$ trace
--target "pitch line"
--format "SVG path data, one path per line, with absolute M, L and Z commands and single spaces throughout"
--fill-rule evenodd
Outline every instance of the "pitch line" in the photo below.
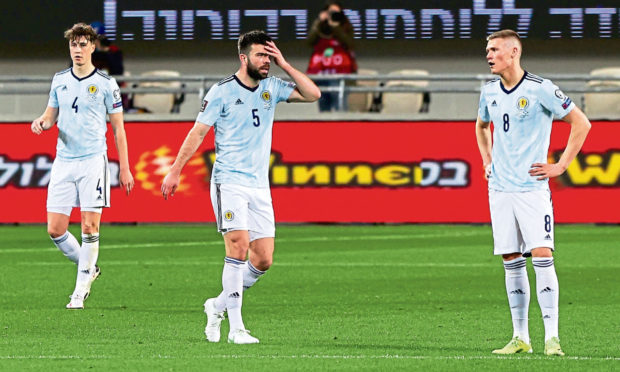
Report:
M 192 359 L 283 359 L 293 360 L 296 359 L 355 360 L 373 359 L 410 360 L 522 360 L 544 360 L 549 361 L 553 360 L 590 361 L 620 361 L 620 357 L 606 357 L 572 356 L 556 357 L 524 355 L 504 356 L 480 355 L 469 356 L 461 355 L 428 356 L 424 355 L 394 355 L 390 354 L 380 355 L 333 355 L 311 354 L 287 355 L 256 355 L 210 354 L 202 354 L 186 358 L 168 355 L 154 355 L 145 358 L 150 359 L 173 359 L 177 360 Z M 1 355 L 0 360 L 33 360 L 40 359 L 63 360 L 101 360 L 124 359 L 124 357 L 118 356 L 94 355 L 83 356 L 77 355 Z
M 329 237 L 325 236 L 321 236 L 298 238 L 276 238 L 276 244 L 287 243 L 302 243 L 338 241 L 358 241 L 373 240 L 377 241 L 438 238 L 451 237 L 458 237 L 482 235 L 476 232 L 465 232 L 455 233 L 445 232 L 447 233 L 424 234 L 370 235 L 340 236 Z M 223 241 L 218 239 L 214 241 L 165 242 L 143 243 L 113 244 L 101 244 L 101 249 L 151 248 L 166 247 L 182 247 L 205 246 L 223 246 Z M 46 246 L 47 247 L 15 248 L 0 249 L 0 254 L 5 253 L 30 253 L 34 251 L 41 252 L 56 252 L 59 250 L 54 247 Z M 485 231 L 484 235 L 488 235 Z

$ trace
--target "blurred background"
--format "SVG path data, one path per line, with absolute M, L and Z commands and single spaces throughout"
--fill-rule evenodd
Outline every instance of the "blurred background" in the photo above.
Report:
M 551 184 L 556 196 L 570 204 L 597 205 L 597 211 L 584 215 L 582 208 L 559 214 L 558 222 L 620 222 L 618 214 L 619 159 L 620 77 L 620 4 L 614 0 L 546 1 L 523 0 L 343 1 L 339 11 L 330 10 L 323 2 L 250 0 L 231 3 L 202 1 L 129 1 L 115 0 L 42 2 L 27 0 L 0 5 L 0 95 L 1 149 L 0 199 L 7 201 L 23 200 L 42 210 L 34 219 L 31 212 L 19 217 L 3 208 L 0 221 L 44 221 L 45 165 L 54 157 L 55 135 L 34 138 L 23 128 L 44 111 L 52 75 L 71 65 L 63 31 L 80 21 L 94 25 L 101 34 L 98 48 L 100 68 L 113 75 L 121 83 L 132 157 L 144 195 L 126 203 L 137 210 L 140 203 L 160 203 L 154 199 L 163 170 L 152 165 L 161 159 L 174 156 L 210 85 L 238 70 L 236 40 L 241 32 L 263 28 L 274 38 L 286 58 L 301 71 L 312 71 L 313 61 L 320 65 L 312 77 L 322 83 L 323 95 L 333 97 L 324 107 L 317 104 L 278 105 L 274 135 L 274 167 L 272 178 L 277 216 L 284 222 L 488 222 L 488 210 L 473 128 L 477 112 L 480 85 L 490 78 L 485 58 L 486 35 L 506 27 L 519 31 L 524 43 L 523 67 L 534 74 L 553 79 L 596 123 L 580 157 L 566 175 Z M 213 218 L 205 212 L 186 215 L 196 196 L 188 190 L 186 202 L 177 202 L 178 217 L 169 218 L 170 214 L 139 216 L 111 213 L 112 220 L 201 221 Z M 208 188 L 209 155 L 213 147 L 211 137 L 202 146 L 194 188 Z M 560 122 L 552 137 L 551 159 L 560 155 L 567 138 L 568 127 Z M 327 44 L 313 43 L 317 31 Z M 282 71 L 273 65 L 272 74 L 286 78 Z M 300 207 L 299 190 L 307 193 Z M 339 40 L 340 29 L 351 38 Z M 340 65 L 340 55 L 352 63 Z M 429 199 L 442 201 L 434 206 Z

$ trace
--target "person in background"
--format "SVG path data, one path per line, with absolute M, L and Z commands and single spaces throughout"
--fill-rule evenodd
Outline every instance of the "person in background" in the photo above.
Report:
M 357 72 L 357 66 L 353 50 L 354 33 L 352 25 L 343 11 L 343 7 L 339 2 L 330 0 L 325 5 L 312 26 L 307 40 L 314 49 L 307 69 L 307 74 L 345 74 Z M 338 92 L 323 92 L 319 101 L 319 111 L 346 110 L 346 99 L 343 107 L 339 107 Z M 318 86 L 339 86 L 338 80 L 316 80 Z

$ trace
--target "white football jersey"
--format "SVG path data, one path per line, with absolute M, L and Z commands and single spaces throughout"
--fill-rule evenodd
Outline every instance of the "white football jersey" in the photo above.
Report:
M 553 118 L 563 118 L 575 107 L 574 103 L 555 85 L 550 80 L 525 72 L 520 82 L 510 90 L 506 90 L 499 79 L 488 82 L 481 91 L 478 114 L 482 121 L 494 123 L 492 155 L 492 169 L 488 184 L 491 189 L 508 192 L 517 192 L 548 189 L 548 180 L 539 181 L 528 173 L 533 163 L 547 163 L 548 151 Z
M 59 132 L 57 146 L 57 157 L 67 160 L 80 159 L 107 153 L 106 139 L 107 123 L 105 114 L 122 112 L 122 104 L 120 90 L 115 80 L 104 73 L 96 69 L 88 76 L 81 78 L 75 77 L 71 67 L 54 75 L 49 96 L 48 106 L 60 109 L 57 122 Z
M 234 184 L 256 188 L 262 188 L 269 187 L 269 164 L 271 149 L 273 120 L 277 103 L 287 100 L 295 88 L 295 84 L 287 82 L 275 77 L 271 77 L 261 80 L 256 88 L 246 87 L 234 74 L 210 88 L 203 101 L 201 109 L 196 121 L 214 127 L 216 160 L 213 167 L 212 182 L 220 184 Z

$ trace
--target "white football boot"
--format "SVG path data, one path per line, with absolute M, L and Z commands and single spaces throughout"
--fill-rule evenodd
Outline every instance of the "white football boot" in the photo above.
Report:
M 204 311 L 207 316 L 207 324 L 205 328 L 205 333 L 206 337 L 209 342 L 219 342 L 221 337 L 220 329 L 222 320 L 225 318 L 224 312 L 218 312 L 215 307 L 215 298 L 211 298 L 206 300 L 204 304 Z
M 86 293 L 84 297 L 84 299 L 88 298 L 92 284 L 96 279 L 100 276 L 101 272 L 100 268 L 96 265 L 86 288 Z
M 258 339 L 250 335 L 250 331 L 243 329 L 236 329 L 238 330 L 231 331 L 228 336 L 228 343 L 239 344 L 253 344 L 260 343 Z
M 85 296 L 82 295 L 78 293 L 73 293 L 70 301 L 66 306 L 67 309 L 84 309 L 84 304 Z

